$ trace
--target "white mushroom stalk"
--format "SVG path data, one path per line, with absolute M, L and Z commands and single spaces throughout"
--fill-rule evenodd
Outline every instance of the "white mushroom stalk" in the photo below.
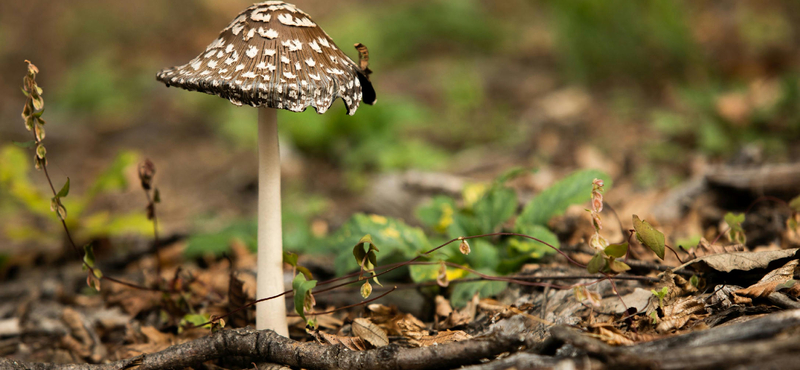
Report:
M 258 109 L 258 157 L 259 175 L 258 198 L 258 241 L 257 264 L 258 272 L 257 276 L 256 295 L 259 299 L 275 296 L 284 291 L 283 277 L 282 246 L 280 159 L 278 133 L 277 109 L 262 107 Z M 288 328 L 286 322 L 286 310 L 283 296 L 257 304 L 256 317 L 257 329 L 271 329 L 283 336 L 288 337 Z
M 337 98 L 343 99 L 349 115 L 353 115 L 362 101 L 372 105 L 376 100 L 376 94 L 369 80 L 365 48 L 359 44 L 358 49 L 362 59 L 359 66 L 338 48 L 326 33 L 306 14 L 293 5 L 279 1 L 269 1 L 253 5 L 238 15 L 203 52 L 187 64 L 163 70 L 157 74 L 157 79 L 167 85 L 220 96 L 239 106 L 244 104 L 259 108 L 259 164 L 258 257 L 257 300 L 283 293 L 282 246 L 280 188 L 280 167 L 276 108 L 300 112 L 312 105 L 320 115 L 328 110 Z M 284 297 L 280 297 L 257 304 L 256 329 L 271 329 L 287 337 Z

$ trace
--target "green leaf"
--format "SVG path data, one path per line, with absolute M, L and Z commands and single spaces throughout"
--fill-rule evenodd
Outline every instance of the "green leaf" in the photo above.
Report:
M 604 252 L 608 255 L 617 258 L 621 258 L 627 253 L 628 245 L 627 241 L 619 244 L 612 244 L 605 248 Z
M 67 180 L 60 190 L 57 195 L 57 197 L 62 198 L 67 197 L 68 193 L 69 195 L 70 185 L 70 179 L 68 176 Z
M 416 217 L 424 226 L 433 230 L 439 233 L 443 233 L 447 232 L 448 228 L 454 221 L 453 216 L 456 209 L 456 205 L 454 199 L 450 197 L 441 195 L 435 197 L 429 202 L 422 205 L 416 209 Z
M 473 239 L 474 242 L 472 250 L 470 254 L 465 256 L 459 253 L 469 265 L 476 269 L 484 269 L 496 272 L 497 269 L 502 259 L 500 252 L 500 246 L 486 240 L 477 239 Z M 454 242 L 451 248 L 457 248 L 457 244 Z
M 436 279 L 438 272 L 438 265 L 429 264 L 431 265 L 413 265 L 409 266 L 409 273 L 412 281 L 419 283 L 419 282 L 432 281 Z
M 245 243 L 251 251 L 255 251 L 257 244 L 257 220 L 253 219 L 244 219 L 233 222 L 221 230 L 209 233 L 197 233 L 189 237 L 184 253 L 187 258 L 194 258 L 209 254 L 219 256 L 228 251 L 232 240 L 237 239 Z M 152 223 L 150 227 L 152 230 Z
M 44 145 L 40 144 L 36 146 L 36 154 L 38 158 L 42 158 L 42 159 L 46 157 L 46 149 Z
M 520 237 L 512 237 L 507 239 L 507 244 L 510 250 L 510 256 L 502 259 L 502 263 L 504 266 L 502 270 L 510 272 L 516 272 L 525 262 L 541 258 L 547 255 L 557 252 L 549 246 L 534 240 Z M 558 237 L 545 227 L 540 225 L 526 225 L 519 232 L 529 236 L 534 237 L 547 243 L 556 248 L 560 248 Z M 517 254 L 528 258 L 515 258 Z
M 508 170 L 498 176 L 495 181 L 496 184 L 502 185 L 527 173 L 536 172 L 522 167 L 516 167 Z
M 36 141 L 32 140 L 31 141 L 23 142 L 19 142 L 13 141 L 14 144 L 19 147 L 27 149 L 34 147 L 36 145 Z
M 310 280 L 312 279 L 312 275 L 309 269 L 305 267 L 301 266 L 297 266 L 296 268 L 297 272 L 299 272 L 305 275 L 306 279 Z
M 600 178 L 604 181 L 606 190 L 611 189 L 612 181 L 608 175 L 598 170 L 583 170 L 574 173 L 567 177 L 559 181 L 539 194 L 527 204 L 526 204 L 516 222 L 516 229 L 519 230 L 526 225 L 547 225 L 547 222 L 553 217 L 562 214 L 570 205 L 586 203 L 591 199 L 592 181 L 596 178 Z
M 492 281 L 482 280 L 482 281 L 454 284 L 454 285 L 450 299 L 451 303 L 454 307 L 463 307 L 471 298 L 477 292 L 481 298 L 483 298 L 495 296 L 501 292 L 507 287 L 508 283 L 501 281 Z M 492 274 L 492 271 L 480 271 L 481 273 Z
M 179 325 L 179 332 L 188 327 L 200 327 L 200 325 L 210 322 L 210 314 L 187 314 L 180 320 Z M 207 324 L 201 327 L 208 329 L 211 328 L 211 324 Z
M 94 268 L 95 266 L 95 256 L 94 256 L 92 244 L 88 244 L 84 245 L 84 254 L 83 261 L 90 267 Z
M 633 225 L 636 232 L 636 237 L 638 241 L 653 251 L 659 258 L 663 260 L 665 256 L 665 237 L 662 233 L 654 228 L 644 220 L 640 220 L 637 215 L 633 215 Z
M 745 221 L 745 217 L 744 213 L 736 214 L 729 212 L 724 217 L 725 222 L 729 225 L 729 236 L 732 241 L 742 244 L 746 244 L 746 237 L 745 232 L 741 225 Z
M 351 254 L 350 250 L 355 251 L 353 247 L 362 236 L 369 234 L 375 245 L 380 245 L 380 256 L 375 255 L 375 260 L 369 262 L 375 264 L 384 263 L 390 261 L 406 260 L 414 257 L 420 252 L 431 248 L 430 243 L 424 233 L 420 228 L 408 226 L 400 220 L 376 215 L 357 214 L 352 217 L 328 239 L 328 251 L 338 256 L 334 262 L 337 274 L 342 275 L 347 272 L 359 269 L 359 264 L 354 257 L 359 257 L 355 253 Z M 373 252 L 378 250 L 373 248 Z
M 697 275 L 692 275 L 690 279 L 690 284 L 696 288 L 700 287 L 699 286 L 699 279 Z
M 128 184 L 126 173 L 126 169 L 138 162 L 138 154 L 131 151 L 125 151 L 118 154 L 110 166 L 98 177 L 90 188 L 87 196 L 90 198 L 100 193 L 115 190 L 124 190 Z
M 304 274 L 297 274 L 293 280 L 292 284 L 294 295 L 295 310 L 306 322 L 305 311 L 304 309 L 307 296 L 310 298 L 311 289 L 315 287 L 317 282 L 316 280 L 307 280 Z
M 724 215 L 724 220 L 729 226 L 733 230 L 742 230 L 741 225 L 745 220 L 745 214 L 743 213 L 736 214 L 729 212 Z
M 356 263 L 360 266 L 362 270 L 368 270 L 372 269 L 376 266 L 377 257 L 375 252 L 380 250 L 373 243 L 371 235 L 369 234 L 363 236 L 353 248 L 353 253 Z
M 480 233 L 492 233 L 515 213 L 518 204 L 515 192 L 511 189 L 501 186 L 494 186 L 481 197 L 473 206 L 473 212 L 480 226 Z
M 613 272 L 620 273 L 625 271 L 630 270 L 630 266 L 629 266 L 623 262 L 615 259 L 612 259 L 610 262 L 609 267 Z
M 593 274 L 597 273 L 605 267 L 606 263 L 605 257 L 603 253 L 598 251 L 593 257 L 590 261 L 587 266 L 587 271 Z
M 297 267 L 298 255 L 294 253 L 284 251 L 283 254 L 283 262 L 288 264 L 296 268 Z

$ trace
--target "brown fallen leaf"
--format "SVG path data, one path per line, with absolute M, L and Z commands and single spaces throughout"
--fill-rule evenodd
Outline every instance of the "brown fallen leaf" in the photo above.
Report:
M 744 251 L 744 245 L 740 244 L 736 244 L 724 246 L 722 245 L 709 243 L 705 238 L 701 238 L 697 246 L 690 251 L 693 258 L 702 257 L 717 254 L 737 252 Z
M 508 306 L 503 304 L 498 301 L 494 299 L 488 298 L 483 298 L 478 303 L 478 308 L 483 311 L 491 314 L 495 314 L 506 310 Z
M 372 304 L 367 307 L 368 317 L 372 322 L 382 328 L 390 335 L 400 335 L 410 337 L 415 339 L 428 334 L 424 323 L 412 315 L 407 313 L 400 313 L 395 306 L 390 307 L 379 304 Z
M 121 358 L 127 358 L 137 356 L 146 353 L 154 353 L 166 349 L 177 342 L 174 334 L 168 333 L 163 333 L 151 326 L 144 326 L 137 331 L 135 330 L 127 336 L 129 336 L 136 339 L 136 343 L 121 348 L 116 357 Z
M 768 273 L 757 283 L 747 288 L 740 289 L 735 291 L 734 294 L 750 297 L 765 297 L 774 292 L 778 286 L 783 285 L 793 278 L 795 271 L 798 266 L 798 260 L 792 260 L 783 266 Z
M 651 304 L 651 302 L 655 300 L 658 305 L 657 299 L 649 289 L 635 288 L 634 291 L 620 298 L 615 296 L 603 299 L 601 302 L 601 310 L 605 312 L 624 313 L 628 308 L 633 307 L 638 311 L 642 311 Z
M 463 309 L 451 312 L 447 319 L 439 325 L 438 329 L 450 329 L 458 326 L 465 325 L 473 321 L 477 311 L 477 307 L 480 300 L 478 293 L 475 293 L 470 301 L 468 301 Z
M 739 252 L 716 254 L 703 257 L 692 260 L 679 267 L 672 270 L 675 271 L 679 270 L 691 264 L 702 263 L 717 271 L 724 272 L 729 272 L 736 270 L 748 271 L 758 268 L 765 268 L 772 262 L 778 260 L 795 256 L 800 248 L 765 251 L 761 252 Z
M 452 342 L 456 342 L 470 339 L 473 337 L 468 334 L 462 331 L 448 331 L 441 331 L 434 335 L 427 335 L 417 339 L 410 340 L 409 343 L 415 346 L 421 347 L 425 347 L 435 345 L 439 345 Z
M 450 304 L 449 300 L 438 294 L 435 298 L 435 313 L 437 317 L 441 317 L 443 318 L 448 317 L 453 310 Z
M 611 345 L 630 345 L 635 344 L 633 340 L 629 338 L 611 323 L 596 323 L 590 325 L 588 329 L 593 337 L 595 337 Z
M 62 313 L 62 320 L 69 329 L 69 334 L 64 335 L 61 339 L 61 343 L 62 347 L 70 351 L 81 358 L 88 359 L 95 363 L 101 361 L 106 355 L 106 350 L 96 333 L 90 332 L 92 329 L 87 327 L 88 323 L 84 316 L 70 307 L 66 307 Z
M 366 350 L 366 345 L 363 340 L 359 337 L 350 337 L 334 335 L 323 332 L 321 331 L 316 330 L 308 332 L 321 344 L 325 344 L 334 345 L 340 344 L 351 350 L 356 351 L 362 351 Z
M 352 332 L 362 339 L 376 347 L 382 347 L 389 344 L 387 333 L 381 328 L 368 319 L 362 318 L 355 318 L 351 326 L 352 328 Z
M 162 297 L 162 293 L 149 291 L 134 290 L 119 284 L 110 284 L 108 289 L 112 290 L 107 299 L 107 305 L 112 306 L 119 305 L 123 311 L 133 317 L 137 316 L 141 311 L 148 311 L 160 305 Z
M 709 316 L 705 309 L 705 300 L 690 296 L 680 298 L 672 304 L 663 307 L 664 317 L 657 325 L 656 330 L 659 333 L 664 333 L 669 331 L 681 329 L 691 320 L 697 320 Z

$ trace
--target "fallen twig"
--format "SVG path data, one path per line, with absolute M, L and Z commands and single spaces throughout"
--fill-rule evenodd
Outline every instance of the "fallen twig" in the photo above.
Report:
M 269 362 L 288 365 L 295 368 L 316 369 L 426 369 L 453 368 L 476 363 L 485 358 L 491 358 L 503 352 L 512 352 L 526 343 L 524 332 L 529 327 L 523 316 L 517 316 L 498 322 L 489 334 L 464 341 L 450 343 L 433 347 L 413 348 L 403 348 L 393 345 L 365 351 L 352 351 L 342 346 L 323 345 L 313 342 L 298 342 L 281 336 L 269 330 L 259 331 L 249 328 L 221 331 L 199 339 L 170 347 L 160 352 L 143 355 L 107 364 L 55 364 L 29 363 L 0 358 L 0 368 L 6 369 L 45 370 L 129 370 L 181 369 L 224 357 L 240 356 L 256 362 Z

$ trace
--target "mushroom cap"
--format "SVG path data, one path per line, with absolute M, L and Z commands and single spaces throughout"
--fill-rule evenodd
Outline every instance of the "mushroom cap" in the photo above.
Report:
M 268 1 L 253 5 L 238 15 L 203 52 L 186 64 L 163 70 L 157 74 L 157 79 L 169 86 L 216 95 L 229 100 L 237 106 L 245 104 L 257 107 L 267 107 L 300 112 L 312 105 L 320 115 L 328 110 L 336 98 L 343 98 L 349 115 L 353 115 L 362 100 L 369 105 L 376 101 L 376 94 L 365 72 L 335 45 L 327 33 L 314 23 L 308 15 L 291 4 L 280 1 Z

